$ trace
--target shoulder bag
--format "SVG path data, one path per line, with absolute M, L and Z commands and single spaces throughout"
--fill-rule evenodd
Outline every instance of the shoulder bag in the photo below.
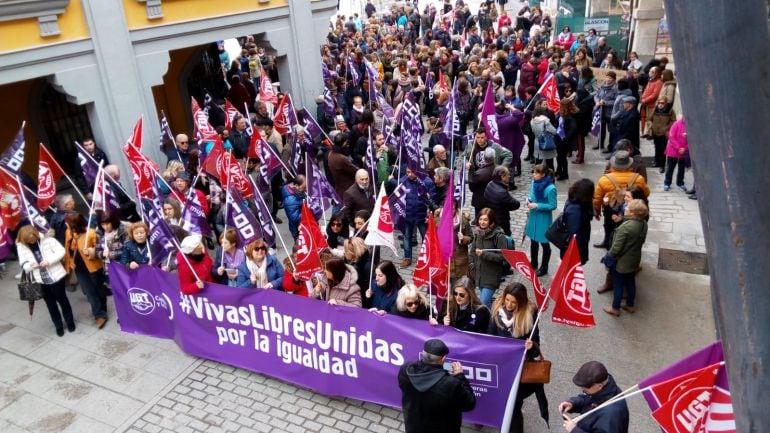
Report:
M 533 360 L 529 360 L 525 359 L 522 370 L 520 381 L 521 383 L 532 384 L 546 384 L 550 382 L 550 373 L 552 362 L 543 358 L 542 351 L 539 357 Z
M 20 300 L 25 301 L 36 301 L 42 299 L 43 297 L 42 287 L 40 283 L 34 282 L 30 274 L 26 271 L 22 271 L 22 275 L 18 287 Z
M 566 222 L 564 219 L 564 215 L 562 212 L 552 223 L 547 230 L 545 234 L 546 239 L 559 249 L 563 249 L 568 246 L 571 236 L 568 230 Z

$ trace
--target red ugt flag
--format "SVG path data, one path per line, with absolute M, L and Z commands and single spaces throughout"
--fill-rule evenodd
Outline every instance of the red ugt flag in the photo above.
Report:
M 140 118 L 136 125 L 123 150 L 131 166 L 135 187 L 136 185 L 137 195 L 143 198 L 154 198 L 154 193 L 153 189 L 155 177 L 159 172 L 159 166 L 148 159 L 141 151 L 142 118 Z
M 302 203 L 301 218 L 299 229 L 299 234 L 297 240 L 297 251 L 295 271 L 295 277 L 300 280 L 309 280 L 313 273 L 323 270 L 320 259 L 320 251 L 329 246 L 321 231 L 307 203 Z
M 666 433 L 678 433 L 707 432 L 705 424 L 715 385 L 719 365 L 713 365 L 704 369 L 698 370 L 695 376 L 691 373 L 685 381 L 690 381 L 679 392 L 675 394 L 662 406 L 651 414 Z
M 548 109 L 555 113 L 558 113 L 560 108 L 560 99 L 554 74 L 550 74 L 543 84 L 541 89 L 542 95 L 546 98 Z
M 435 290 L 438 297 L 446 297 L 447 291 L 447 284 L 446 280 L 447 272 L 447 263 L 443 260 L 436 227 L 435 222 L 433 217 L 429 217 L 427 231 L 425 235 L 418 260 L 413 275 L 413 282 L 418 287 L 424 285 L 428 286 L 431 293 Z
M 18 182 L 4 170 L 0 170 L 0 216 L 6 229 L 12 229 L 16 227 L 22 218 L 22 200 Z
M 226 129 L 231 130 L 233 126 L 234 122 L 234 118 L 241 115 L 240 111 L 235 108 L 230 102 L 230 101 L 225 98 L 225 125 L 224 125 Z
M 41 143 L 39 147 L 39 160 L 38 183 L 37 195 L 38 193 L 37 205 L 39 209 L 44 210 L 48 208 L 54 201 L 56 193 L 56 183 L 65 173 L 46 148 Z
M 535 298 L 538 309 L 543 311 L 548 308 L 548 301 L 547 294 L 540 282 L 527 256 L 523 251 L 515 250 L 502 250 L 503 255 L 512 267 L 514 269 L 527 279 L 531 281 L 533 285 Z
M 274 90 L 269 75 L 265 71 L 263 67 L 261 71 L 260 88 L 260 93 L 259 97 L 261 101 L 268 102 L 268 103 L 277 104 L 278 100 L 277 95 Z
M 585 277 L 581 264 L 574 234 L 564 256 L 555 274 L 550 287 L 550 296 L 555 302 L 552 318 L 552 322 L 578 327 L 591 327 L 596 325 L 591 308 L 590 299 L 586 284 Z
M 191 97 L 191 108 L 196 134 L 199 139 L 206 142 L 214 141 L 219 135 L 213 127 L 209 123 L 207 114 L 201 109 L 194 97 Z

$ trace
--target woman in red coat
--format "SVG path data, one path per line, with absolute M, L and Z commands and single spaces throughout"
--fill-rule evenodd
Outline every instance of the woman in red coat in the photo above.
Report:
M 204 283 L 213 281 L 210 273 L 213 263 L 201 241 L 203 239 L 198 235 L 191 235 L 184 238 L 181 244 L 180 250 L 177 254 L 178 272 L 180 291 L 184 294 L 197 294 L 203 289 Z
M 538 58 L 532 57 L 528 61 L 524 63 L 521 68 L 519 80 L 519 85 L 517 90 L 519 98 L 522 100 L 526 100 L 526 89 L 529 87 L 537 87 L 538 78 L 537 59 Z
M 640 117 L 641 117 L 641 130 L 643 135 L 650 135 L 649 131 L 645 129 L 647 122 L 648 114 L 655 109 L 655 105 L 661 92 L 663 86 L 663 82 L 661 79 L 661 69 L 657 67 L 650 68 L 650 79 L 644 89 L 641 99 Z

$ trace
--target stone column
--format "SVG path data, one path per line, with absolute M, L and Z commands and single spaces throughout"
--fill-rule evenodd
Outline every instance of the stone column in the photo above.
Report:
M 610 0 L 586 0 L 590 3 L 587 9 L 588 12 L 587 17 L 601 16 L 607 16 L 609 13 L 610 4 Z
M 281 74 L 281 87 L 283 91 L 290 89 L 296 109 L 303 105 L 312 110 L 315 97 L 323 91 L 323 85 L 320 64 L 320 40 L 315 29 L 311 7 L 307 0 L 288 0 L 289 10 L 289 21 L 288 38 L 273 37 L 272 33 L 268 36 L 275 45 L 282 45 L 285 49 L 280 51 L 287 54 L 288 67 L 279 65 L 279 74 Z M 285 76 L 284 72 L 287 68 L 290 76 L 289 85 L 284 84 Z
M 641 61 L 645 63 L 651 59 L 654 55 L 656 47 L 658 30 L 660 22 L 664 15 L 662 0 L 639 0 L 638 7 L 634 10 L 633 19 L 633 40 L 631 50 L 636 51 Z

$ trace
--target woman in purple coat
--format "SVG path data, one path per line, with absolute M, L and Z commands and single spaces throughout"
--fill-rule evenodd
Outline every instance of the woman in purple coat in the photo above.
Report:
M 496 106 L 496 120 L 499 132 L 501 146 L 511 151 L 513 158 L 511 164 L 511 170 L 515 177 L 521 175 L 521 160 L 520 156 L 525 143 L 522 127 L 526 121 L 525 114 L 511 105 L 501 101 Z

